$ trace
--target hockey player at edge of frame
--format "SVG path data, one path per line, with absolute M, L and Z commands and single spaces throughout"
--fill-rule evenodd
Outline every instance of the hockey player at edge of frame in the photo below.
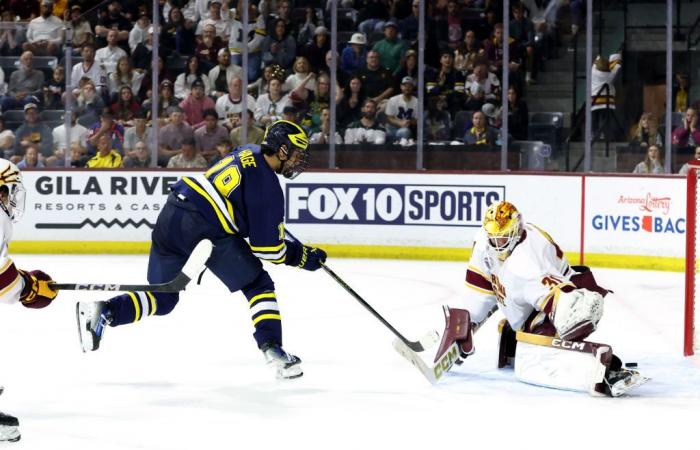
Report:
M 0 159 L 0 215 L 0 230 L 2 242 L 2 247 L 0 251 L 0 303 L 13 304 L 19 302 L 26 307 L 35 309 L 47 307 L 59 293 L 51 285 L 53 281 L 50 276 L 39 270 L 28 271 L 17 269 L 14 263 L 8 254 L 8 246 L 13 234 L 13 225 L 23 216 L 26 192 L 23 185 L 20 171 L 16 165 L 5 159 Z M 0 441 L 8 441 L 15 442 L 20 439 L 19 423 L 17 418 L 0 412 Z
M 262 266 L 261 260 L 293 266 L 312 271 L 319 269 L 327 256 L 323 250 L 303 245 L 296 241 L 285 240 L 284 225 L 284 197 L 277 174 L 292 179 L 304 171 L 309 163 L 308 138 L 302 128 L 292 122 L 280 120 L 267 127 L 261 146 L 251 144 L 239 146 L 203 174 L 183 177 L 173 185 L 166 204 L 160 213 L 153 231 L 147 278 L 150 284 L 166 282 L 178 275 L 197 243 L 204 239 L 210 239 L 215 246 L 205 266 L 226 285 L 230 292 L 242 291 L 248 301 L 256 341 L 267 363 L 275 369 L 278 378 L 296 378 L 302 376 L 301 359 L 283 350 L 281 319 L 273 281 Z M 143 292 L 129 292 L 105 301 L 77 303 L 77 314 L 83 352 L 98 350 L 107 326 L 114 327 L 137 322 L 148 316 L 169 314 L 179 301 L 179 293 Z
M 485 214 L 483 226 L 476 236 L 466 275 L 466 285 L 470 288 L 465 299 L 466 309 L 445 307 L 446 328 L 435 359 L 437 371 L 448 370 L 454 362 L 459 364 L 475 351 L 471 335 L 497 308 L 506 316 L 499 325 L 499 368 L 514 365 L 515 378 L 526 383 L 559 389 L 585 391 L 593 395 L 617 397 L 649 380 L 636 371 L 624 367 L 609 345 L 584 341 L 595 330 L 602 316 L 604 298 L 610 291 L 598 286 L 590 270 L 583 266 L 570 266 L 564 254 L 549 234 L 531 223 L 523 223 L 521 215 L 513 204 L 503 201 L 490 205 Z

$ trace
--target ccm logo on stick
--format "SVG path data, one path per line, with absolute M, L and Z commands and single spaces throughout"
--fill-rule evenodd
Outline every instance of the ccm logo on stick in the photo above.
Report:
M 391 225 L 430 225 L 479 227 L 485 210 L 491 203 L 505 199 L 505 186 L 401 185 L 359 184 L 288 184 L 286 188 L 288 223 L 384 224 Z

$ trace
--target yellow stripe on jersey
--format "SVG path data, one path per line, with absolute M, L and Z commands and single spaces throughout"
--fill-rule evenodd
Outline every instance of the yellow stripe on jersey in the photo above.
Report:
M 493 290 L 488 290 L 484 289 L 465 281 L 465 285 L 469 288 L 474 290 L 482 294 L 490 295 L 494 295 L 495 294 Z
M 147 295 L 150 301 L 151 308 L 149 315 L 154 315 L 156 311 L 156 303 L 155 299 L 153 295 L 150 291 L 146 291 L 146 295 Z
M 249 301 L 249 306 L 252 306 L 251 307 L 257 302 L 261 300 L 270 298 L 275 299 L 276 299 L 276 294 L 273 292 L 268 292 L 260 294 L 259 294 L 252 297 Z
M 191 188 L 208 201 L 214 210 L 225 232 L 229 234 L 235 234 L 231 228 L 223 213 L 218 206 L 212 197 L 203 189 L 199 185 L 185 176 L 181 179 Z
M 131 298 L 134 305 L 135 311 L 135 317 L 134 322 L 140 320 L 141 316 L 141 309 L 139 300 L 136 295 L 132 292 L 128 292 L 128 294 Z
M 4 265 L 0 268 L 0 273 L 6 272 L 5 271 L 13 262 L 12 260 L 8 258 L 8 259 Z
M 281 316 L 278 314 L 264 314 L 257 317 L 253 320 L 253 326 L 257 325 L 260 321 L 265 320 L 281 320 Z
M 286 258 L 286 253 L 284 256 L 278 259 L 271 260 L 269 259 L 264 259 L 265 261 L 276 264 L 280 264 L 285 262 Z
M 281 251 L 286 244 L 283 242 L 277 246 L 271 247 L 267 246 L 267 247 L 250 246 L 253 251 L 256 252 L 268 252 L 275 253 Z

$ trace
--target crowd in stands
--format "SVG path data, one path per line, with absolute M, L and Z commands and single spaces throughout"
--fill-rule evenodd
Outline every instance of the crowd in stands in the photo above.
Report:
M 24 26 L 0 26 L 0 55 L 17 59 L 16 67 L 0 66 L 0 103 L 4 116 L 0 123 L 0 153 L 27 166 L 62 166 L 68 158 L 74 167 L 140 167 L 150 165 L 152 133 L 159 132 L 158 166 L 182 168 L 210 166 L 242 141 L 242 114 L 248 115 L 247 143 L 261 143 L 265 127 L 279 118 L 293 121 L 305 128 L 312 143 L 414 145 L 416 140 L 418 61 L 417 51 L 419 0 L 340 0 L 336 92 L 336 133 L 331 137 L 330 116 L 331 71 L 330 2 L 323 0 L 251 0 L 248 12 L 248 36 L 242 36 L 242 0 L 163 0 L 159 28 L 154 30 L 150 0 L 112 0 L 89 12 L 98 2 L 83 0 L 4 0 L 0 6 L 3 22 Z M 474 145 L 496 145 L 500 137 L 503 17 L 502 2 L 493 0 L 432 0 L 426 2 L 425 103 L 425 141 L 458 141 Z M 551 33 L 545 22 L 533 23 L 531 10 L 514 0 L 509 19 L 510 47 L 509 132 L 514 139 L 527 139 L 528 109 L 521 96 L 528 85 L 535 82 L 541 59 L 545 58 Z M 74 62 L 71 73 L 72 86 L 66 86 L 66 74 L 62 63 L 67 23 L 73 29 Z M 58 111 L 65 110 L 66 88 L 72 91 L 74 111 L 70 147 L 66 148 L 66 130 Z M 152 62 L 154 33 L 158 33 L 158 92 L 152 93 Z M 58 63 L 50 66 L 35 64 L 38 58 L 54 57 Z M 248 46 L 248 67 L 243 67 L 241 48 Z M 243 70 L 248 78 L 248 90 L 244 93 Z M 458 116 L 466 118 L 461 127 L 455 127 Z M 150 115 L 155 100 L 158 117 Z M 241 110 L 245 94 L 248 111 Z

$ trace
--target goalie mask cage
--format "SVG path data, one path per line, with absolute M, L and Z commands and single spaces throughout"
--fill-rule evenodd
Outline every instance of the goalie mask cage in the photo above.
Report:
M 696 298 L 698 298 L 698 288 L 700 284 L 698 269 L 698 261 L 700 229 L 700 222 L 698 218 L 700 195 L 698 195 L 698 176 L 700 168 L 694 167 L 689 170 L 687 177 L 686 237 L 685 280 L 685 316 L 684 339 L 684 354 L 688 356 L 693 355 L 700 350 L 700 331 L 698 326 L 700 313 L 700 306 L 696 306 Z

